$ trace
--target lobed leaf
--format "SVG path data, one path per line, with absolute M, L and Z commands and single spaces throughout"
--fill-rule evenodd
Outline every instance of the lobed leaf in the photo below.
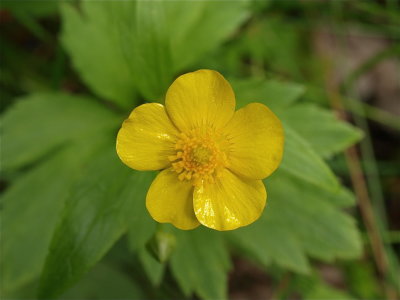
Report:
M 316 283 L 305 297 L 310 300 L 320 300 L 318 299 L 335 300 L 339 299 L 344 300 L 353 300 L 357 299 L 355 298 L 346 291 L 333 287 L 322 281 L 321 281 L 317 283 Z
M 310 266 L 307 258 L 296 235 L 280 224 L 271 223 L 264 215 L 260 219 L 250 226 L 239 229 L 229 234 L 229 238 L 234 245 L 244 254 L 257 261 L 267 268 L 273 263 L 277 264 L 287 269 L 301 273 L 309 273 Z M 269 210 L 269 206 L 265 209 Z
M 336 258 L 354 258 L 360 256 L 362 249 L 362 243 L 354 220 L 339 208 L 347 197 L 347 193 L 329 191 L 325 189 L 318 188 L 313 185 L 282 170 L 278 172 L 266 180 L 269 201 L 264 213 L 258 222 L 252 225 L 232 232 L 230 241 L 245 253 L 253 257 L 267 268 L 272 262 L 296 272 L 306 273 L 310 270 L 306 257 L 309 256 L 327 261 L 331 261 Z
M 61 39 L 64 46 L 71 57 L 73 65 L 87 85 L 98 95 L 103 98 L 110 100 L 123 107 L 129 107 L 134 104 L 137 91 L 135 86 L 133 77 L 125 59 L 121 38 L 116 26 L 119 22 L 118 17 L 118 9 L 123 9 L 123 5 L 113 5 L 117 2 L 99 2 L 81 1 L 79 9 L 70 3 L 61 3 L 62 28 Z
M 161 282 L 162 282 L 165 270 L 165 264 L 163 263 L 158 262 L 154 257 L 150 255 L 146 248 L 143 248 L 138 251 L 139 259 L 143 267 L 146 274 L 153 286 L 160 286 Z
M 156 230 L 156 223 L 151 217 L 145 207 L 145 201 L 142 203 L 138 203 L 138 207 L 134 216 L 130 219 L 129 224 L 129 229 L 128 236 L 129 246 L 132 251 L 138 251 L 145 246 L 147 242 L 151 239 L 154 234 Z M 143 187 L 143 190 L 148 190 L 148 187 Z
M 362 249 L 362 245 L 357 226 L 354 219 L 347 214 L 340 210 L 332 199 L 334 197 L 341 197 L 344 195 L 337 190 L 331 192 L 321 188 L 317 189 L 306 181 L 302 181 L 289 174 L 286 175 L 281 172 L 270 178 L 267 183 L 270 187 L 269 191 L 270 199 L 280 199 L 270 203 L 271 207 L 270 218 L 276 220 L 284 221 L 288 223 L 291 230 L 299 236 L 302 246 L 311 256 L 325 260 L 330 261 L 336 258 L 344 258 L 348 259 L 358 257 L 361 253 Z M 271 205 L 275 204 L 275 210 Z
M 229 255 L 223 241 L 221 233 L 203 228 L 190 231 L 176 231 L 178 240 L 176 249 L 170 261 L 171 270 L 173 274 L 185 295 L 188 296 L 194 292 L 203 299 L 227 299 L 227 272 L 230 268 Z
M 27 283 L 38 276 L 43 265 L 52 234 L 58 221 L 60 212 L 68 195 L 70 188 L 79 176 L 79 171 L 85 161 L 95 150 L 99 143 L 93 140 L 91 144 L 78 146 L 72 145 L 62 150 L 43 163 L 18 178 L 6 191 L 1 197 L 2 237 L 1 265 L 2 275 L 2 286 L 5 291 L 11 291 Z
M 298 275 L 294 276 L 290 287 L 286 290 L 287 295 L 299 294 L 305 299 L 340 299 L 347 300 L 354 299 L 347 291 L 341 290 L 329 285 L 322 277 L 319 271 L 322 270 L 313 270 L 310 274 L 306 276 Z
M 89 299 L 93 300 L 116 299 L 145 299 L 146 295 L 139 284 L 133 280 L 128 274 L 125 274 L 114 266 L 104 263 L 100 263 L 84 277 L 82 279 L 77 285 L 70 289 L 59 298 L 68 300 L 73 299 Z
M 78 10 L 69 4 L 63 5 L 61 10 L 64 24 L 62 36 L 63 42 L 71 57 L 75 67 L 89 86 L 100 96 L 111 100 L 125 108 L 133 103 L 136 90 L 148 100 L 154 101 L 161 98 L 169 84 L 176 75 L 221 43 L 244 19 L 247 15 L 247 0 L 241 0 L 230 3 L 217 1 L 187 1 L 183 2 L 167 1 L 128 1 L 94 2 L 86 0 L 82 2 Z
M 299 84 L 274 80 L 268 80 L 260 78 L 242 80 L 236 79 L 230 81 L 234 89 L 236 95 L 237 107 L 238 108 L 242 107 L 252 102 L 259 102 L 265 104 L 273 111 L 284 109 L 290 106 L 298 100 L 305 90 L 303 86 Z
M 299 104 L 301 105 L 296 105 L 287 110 L 283 111 L 280 116 L 283 120 L 293 128 L 296 128 L 297 133 L 305 139 L 313 148 L 318 154 L 325 158 L 328 158 L 335 154 L 340 152 L 357 142 L 362 138 L 362 132 L 349 124 L 339 120 L 329 111 L 312 104 Z
M 204 1 L 187 1 L 178 3 L 167 2 L 167 10 L 169 16 L 179 16 L 179 18 L 175 17 L 168 18 L 168 21 L 171 28 L 171 43 L 173 65 L 177 72 L 196 62 L 200 58 L 204 56 L 211 50 L 224 41 L 249 15 L 249 10 L 250 1 L 246 0 L 239 0 L 232 2 L 206 0 Z
M 326 164 L 315 152 L 311 146 L 286 123 L 283 123 L 285 132 L 285 142 L 283 159 L 280 168 L 300 178 L 323 188 L 331 190 L 338 190 L 339 184 L 334 174 Z
M 2 115 L 1 129 L 2 131 L 2 154 L 4 158 L 3 165 L 4 170 L 16 169 L 33 162 L 44 156 L 56 148 L 68 143 L 80 140 L 90 140 L 92 136 L 100 133 L 104 135 L 111 135 L 112 131 L 116 129 L 120 120 L 118 116 L 90 98 L 60 93 L 43 93 L 30 95 L 17 100 L 15 104 Z
M 135 208 L 138 202 L 144 201 L 145 191 L 142 186 L 147 184 L 149 179 L 149 173 L 135 172 L 123 165 L 116 156 L 114 144 L 110 144 L 90 160 L 87 165 L 80 181 L 74 187 L 66 203 L 61 220 L 53 236 L 41 279 L 39 290 L 39 298 L 54 298 L 77 281 L 101 258 L 127 229 L 129 225 L 129 219 L 136 214 Z

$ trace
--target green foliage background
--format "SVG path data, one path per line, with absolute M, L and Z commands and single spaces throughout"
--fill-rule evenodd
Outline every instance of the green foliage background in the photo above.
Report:
M 26 70 L 16 84 L 23 95 L 17 98 L 6 90 L 2 91 L 5 106 L 1 119 L 2 175 L 9 184 L 1 196 L 1 291 L 3 298 L 76 299 L 177 299 L 197 297 L 204 299 L 228 299 L 228 274 L 233 269 L 232 256 L 245 258 L 261 267 L 276 285 L 288 274 L 294 278 L 286 289 L 274 296 L 285 299 L 293 291 L 308 299 L 325 299 L 382 296 L 368 263 L 357 263 L 364 253 L 363 240 L 354 215 L 355 196 L 331 170 L 332 158 L 341 157 L 344 150 L 362 139 L 363 131 L 338 119 L 329 108 L 321 70 L 322 62 L 310 56 L 304 46 L 304 28 L 285 19 L 285 11 L 297 10 L 314 13 L 322 8 L 336 9 L 327 4 L 302 4 L 296 1 L 266 2 L 245 0 L 229 1 L 84 1 L 75 2 L 3 1 L 2 6 L 44 43 L 56 43 L 56 54 L 50 70 L 34 57 L 20 53 L 6 42 L 3 82 L 12 82 L 18 68 Z M 148 101 L 162 102 L 165 91 L 177 75 L 200 68 L 216 69 L 226 76 L 233 85 L 239 107 L 255 101 L 268 105 L 284 123 L 286 139 L 284 158 L 280 169 L 265 181 L 269 194 L 269 203 L 262 217 L 251 226 L 231 232 L 217 232 L 202 227 L 193 231 L 179 231 L 168 225 L 157 225 L 145 210 L 145 193 L 156 173 L 132 171 L 120 162 L 115 152 L 115 136 L 122 122 L 134 107 Z M 338 290 L 322 280 L 317 267 L 321 262 L 338 264 L 351 269 L 366 265 L 364 287 L 358 288 L 356 279 L 351 281 L 347 290 Z M 61 82 L 73 72 L 67 70 L 69 63 L 82 83 L 78 93 L 71 93 Z M 61 30 L 51 34 L 38 20 L 49 17 L 60 19 Z M 398 28 L 380 28 L 398 34 Z

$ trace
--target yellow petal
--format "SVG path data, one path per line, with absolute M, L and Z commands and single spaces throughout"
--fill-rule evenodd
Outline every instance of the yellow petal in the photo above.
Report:
M 253 180 L 242 178 L 225 169 L 219 178 L 213 183 L 206 184 L 195 188 L 194 195 L 194 208 L 196 216 L 200 223 L 207 227 L 222 231 L 225 230 L 232 230 L 250 224 L 259 218 L 265 206 L 267 196 L 265 187 L 261 180 Z
M 141 105 L 134 109 L 127 120 L 125 120 L 117 136 L 117 152 L 121 160 L 130 167 L 137 170 L 157 170 L 165 168 L 170 164 L 168 156 L 176 153 L 174 149 L 176 140 L 179 133 L 167 116 L 164 106 L 156 103 L 150 103 Z
M 259 103 L 252 103 L 234 113 L 235 114 L 224 130 L 227 137 L 231 144 L 229 148 L 228 157 L 228 168 L 239 175 L 254 179 L 261 179 L 270 175 L 279 165 L 282 159 L 284 142 L 284 134 L 282 125 L 280 121 L 270 109 L 264 105 Z
M 151 185 L 147 194 L 146 201 L 146 206 L 153 219 L 161 223 L 171 223 L 177 228 L 185 230 L 193 229 L 200 225 L 194 213 L 193 202 L 193 187 L 191 183 L 187 181 L 180 181 L 176 172 L 170 169 L 166 169 L 159 173 Z
M 185 74 L 177 78 L 169 88 L 166 95 L 166 99 L 165 103 L 168 114 L 175 125 L 183 132 L 196 128 L 219 128 L 223 126 L 232 118 L 235 107 L 235 98 L 234 93 L 230 85 L 219 72 L 211 70 L 198 70 L 198 71 Z

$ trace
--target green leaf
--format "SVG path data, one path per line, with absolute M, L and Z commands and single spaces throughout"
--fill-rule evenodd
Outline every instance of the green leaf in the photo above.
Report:
M 160 263 L 152 256 L 151 256 L 146 248 L 146 245 L 155 234 L 157 226 L 157 223 L 152 219 L 147 210 L 145 205 L 145 201 L 136 201 L 135 213 L 129 221 L 128 241 L 130 250 L 136 253 L 149 279 L 154 286 L 159 286 L 163 278 L 165 268 L 165 264 Z M 143 190 L 147 191 L 156 174 L 155 172 L 148 172 L 147 181 L 143 183 Z
M 335 195 L 342 196 L 340 192 L 336 191 L 329 191 L 322 189 L 318 189 L 305 181 L 299 180 L 295 177 L 283 172 L 278 173 L 266 180 L 269 189 L 270 209 L 269 218 L 281 223 L 284 222 L 299 238 L 303 247 L 311 256 L 328 261 L 338 258 L 356 258 L 361 254 L 362 246 L 358 230 L 354 219 L 340 210 L 332 200 Z
M 126 63 L 132 75 L 132 80 L 138 89 L 145 98 L 150 101 L 158 100 L 165 93 L 166 89 L 171 82 L 174 76 L 173 67 L 169 43 L 172 33 L 169 29 L 167 22 L 170 17 L 166 10 L 167 2 L 163 1 L 130 1 L 126 2 L 114 2 L 104 3 L 105 6 L 112 6 L 106 10 L 114 9 L 119 12 L 112 15 L 119 20 L 118 29 Z M 98 3 L 92 5 L 99 6 L 99 1 Z M 173 18 L 179 18 L 178 14 Z
M 231 242 L 248 255 L 252 257 L 267 267 L 273 262 L 283 267 L 296 272 L 305 273 L 309 271 L 308 264 L 305 257 L 309 256 L 327 261 L 331 261 L 336 258 L 354 258 L 360 256 L 362 249 L 361 239 L 354 220 L 339 209 L 336 202 L 332 199 L 344 197 L 342 193 L 337 193 L 318 188 L 283 171 L 280 170 L 266 180 L 268 195 L 268 204 L 260 220 L 252 225 L 232 232 Z
M 284 111 L 279 115 L 282 119 L 299 133 L 313 148 L 319 155 L 328 158 L 337 153 L 342 151 L 358 141 L 362 138 L 362 132 L 349 124 L 339 120 L 330 112 L 311 104 L 301 104 Z
M 62 9 L 63 23 L 63 41 L 65 46 L 72 58 L 75 67 L 80 73 L 85 82 L 99 95 L 112 100 L 122 106 L 129 106 L 133 99 L 136 89 L 148 100 L 160 99 L 175 76 L 222 42 L 243 21 L 247 14 L 247 0 L 241 0 L 230 3 L 217 1 L 187 1 L 183 2 L 167 1 L 118 1 L 100 2 L 82 1 L 79 10 L 70 5 L 64 5 Z
M 120 33 L 125 46 L 125 52 L 128 64 L 133 75 L 135 83 L 147 100 L 159 99 L 165 92 L 174 77 L 194 63 L 219 44 L 240 25 L 248 14 L 247 9 L 248 0 L 239 0 L 234 2 L 214 1 L 208 0 L 204 1 L 186 1 L 182 2 L 168 1 L 133 1 L 127 4 L 124 10 L 124 14 L 117 16 L 123 20 L 119 23 Z
M 152 255 L 151 256 L 145 247 L 138 251 L 139 259 L 147 275 L 151 282 L 154 286 L 158 286 L 161 284 L 163 277 L 165 269 L 165 265 L 166 264 L 158 262 Z
M 305 90 L 303 86 L 295 83 L 272 80 L 268 80 L 260 78 L 254 78 L 252 79 L 241 80 L 235 79 L 230 81 L 234 89 L 236 95 L 237 107 L 240 108 L 252 102 L 259 102 L 265 104 L 272 110 L 285 109 L 294 103 L 303 94 Z
M 136 210 L 135 216 L 130 220 L 128 236 L 129 246 L 132 251 L 137 251 L 145 246 L 148 241 L 152 238 L 155 233 L 157 224 L 150 216 L 145 207 L 145 202 L 140 204 L 144 206 Z M 147 188 L 143 187 L 144 190 L 147 190 Z
M 64 299 L 68 300 L 73 299 L 96 299 L 100 300 L 109 299 L 143 299 L 147 298 L 145 293 L 142 290 L 139 284 L 135 282 L 126 274 L 114 267 L 105 263 L 100 263 L 90 272 L 75 286 L 62 295 L 59 299 Z
M 0 9 L 6 9 L 10 10 L 14 14 L 18 14 L 22 13 L 31 15 L 35 17 L 45 17 L 52 14 L 56 14 L 58 5 L 56 1 L 52 2 L 44 0 L 36 0 L 34 3 L 30 0 L 3 0 L 0 4 Z
M 31 95 L 20 99 L 2 116 L 1 128 L 2 132 L 2 155 L 7 158 L 3 163 L 3 170 L 15 169 L 39 159 L 44 156 L 57 147 L 72 141 L 83 140 L 90 140 L 93 135 L 100 133 L 104 135 L 112 133 L 117 128 L 120 118 L 112 112 L 107 110 L 98 103 L 89 98 L 59 93 L 47 93 Z
M 62 32 L 61 36 L 63 44 L 72 59 L 72 62 L 75 68 L 80 74 L 85 83 L 91 87 L 93 91 L 103 98 L 114 102 L 123 107 L 127 107 L 132 106 L 135 100 L 136 90 L 132 74 L 128 67 L 121 43 L 121 38 L 118 32 L 118 8 L 122 9 L 123 2 L 97 2 L 81 1 L 79 10 L 70 3 L 65 3 L 61 5 L 62 24 Z M 120 4 L 122 5 L 114 5 L 114 3 Z
M 128 236 L 129 248 L 134 252 L 138 251 L 145 247 L 146 243 L 152 238 L 155 233 L 157 224 L 151 217 L 146 208 L 145 201 L 136 201 L 135 213 L 129 220 L 129 227 Z M 143 183 L 142 190 L 147 191 L 151 183 L 156 176 L 156 172 L 147 172 L 146 179 Z
M 323 197 L 333 205 L 339 208 L 345 208 L 353 206 L 356 204 L 356 200 L 354 194 L 347 188 L 343 186 L 341 186 L 339 190 L 326 192 L 325 190 L 325 193 L 318 189 L 313 189 L 314 193 L 320 193 Z
M 188 296 L 194 292 L 203 299 L 227 299 L 227 272 L 230 268 L 229 255 L 224 245 L 221 233 L 204 228 L 200 228 L 192 231 L 175 231 L 178 239 L 176 250 L 171 258 L 171 269 L 173 274 L 184 293 Z
M 382 291 L 379 286 L 379 279 L 376 275 L 374 266 L 374 262 L 370 260 L 358 260 L 347 263 L 344 268 L 346 281 L 348 284 L 348 289 L 352 291 L 356 295 L 358 299 L 379 299 L 384 297 L 380 294 Z
M 39 294 L 40 298 L 54 298 L 77 281 L 97 262 L 127 229 L 129 225 L 129 219 L 136 214 L 135 208 L 138 201 L 144 201 L 145 191 L 142 187 L 148 180 L 149 174 L 144 172 L 136 172 L 123 165 L 116 156 L 114 144 L 110 144 L 97 155 L 92 157 L 85 168 L 82 178 L 72 190 L 63 212 L 61 220 L 53 236 L 41 279 Z
M 305 297 L 306 299 L 315 300 L 325 299 L 328 300 L 338 300 L 336 299 L 345 300 L 352 300 L 356 299 L 346 292 L 333 287 L 327 284 L 322 281 L 321 281 L 317 283 L 316 283 L 311 290 Z
M 230 2 L 206 0 L 207 1 L 188 1 L 176 3 L 172 2 L 167 2 L 168 16 L 180 16 L 179 18 L 173 17 L 169 18 L 171 29 L 171 42 L 172 56 L 175 70 L 179 71 L 194 63 L 226 39 L 249 15 L 248 7 L 251 1 L 245 0 L 239 0 Z
M 309 273 L 310 267 L 307 258 L 295 234 L 292 233 L 285 228 L 272 222 L 265 216 L 262 216 L 257 222 L 250 226 L 233 231 L 230 235 L 231 242 L 245 254 L 261 263 L 266 269 L 272 262 L 290 270 L 301 273 Z
M 73 183 L 80 175 L 79 171 L 83 163 L 93 152 L 98 144 L 92 140 L 91 144 L 80 146 L 72 145 L 58 153 L 37 167 L 22 175 L 10 186 L 2 196 L 1 201 L 3 207 L 1 212 L 2 222 L 2 247 L 1 256 L 2 286 L 5 291 L 16 289 L 38 276 L 43 265 L 52 234 L 59 219 L 59 215 Z
M 279 14 L 275 15 L 271 14 L 266 18 L 254 18 L 252 22 L 248 25 L 249 29 L 245 31 L 241 37 L 240 43 L 242 55 L 251 59 L 252 65 L 261 69 L 261 73 L 267 71 L 273 73 L 282 75 L 286 78 L 293 78 L 296 80 L 303 80 L 305 71 L 308 71 L 313 61 L 309 51 L 305 50 L 304 35 L 301 31 L 301 26 L 296 22 L 290 22 L 286 17 Z
M 310 145 L 287 124 L 283 122 L 285 133 L 285 142 L 283 158 L 280 168 L 302 179 L 324 188 L 331 190 L 337 190 L 339 186 L 336 177 L 322 159 L 318 156 Z
M 337 289 L 327 284 L 318 272 L 314 270 L 310 275 L 306 276 L 297 275 L 292 277 L 291 286 L 285 291 L 289 293 L 289 298 L 295 294 L 298 295 L 300 294 L 302 299 L 330 299 L 334 300 L 339 299 L 355 299 L 345 291 Z

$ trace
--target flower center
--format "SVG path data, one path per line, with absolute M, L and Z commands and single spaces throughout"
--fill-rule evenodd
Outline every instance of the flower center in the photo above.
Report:
M 179 180 L 184 180 L 191 181 L 193 185 L 199 185 L 204 182 L 213 182 L 215 176 L 218 176 L 219 170 L 226 165 L 226 157 L 225 152 L 221 151 L 218 136 L 214 133 L 210 131 L 205 133 L 197 130 L 192 130 L 188 133 L 181 133 L 181 135 L 175 146 L 176 154 L 169 157 L 174 171 L 178 173 Z
M 204 165 L 208 163 L 209 163 L 212 158 L 213 153 L 213 149 L 207 148 L 209 147 L 199 146 L 199 147 L 192 149 L 191 156 L 191 161 L 197 165 Z

